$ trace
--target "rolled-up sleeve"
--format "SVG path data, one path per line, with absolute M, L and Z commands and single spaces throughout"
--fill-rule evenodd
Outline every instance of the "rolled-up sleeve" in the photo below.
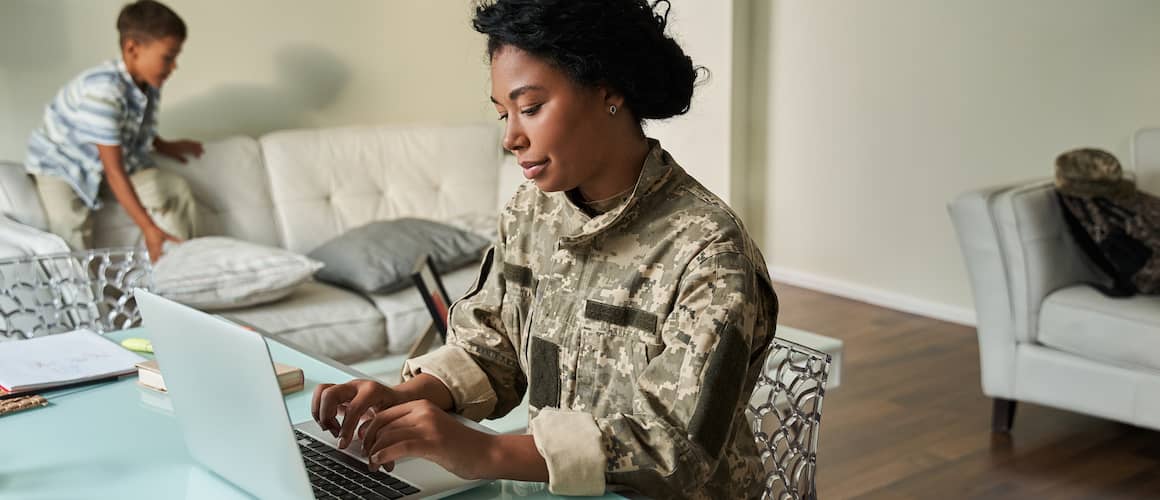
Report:
M 499 239 L 483 260 L 475 286 L 451 307 L 446 345 L 426 355 L 409 360 L 404 367 L 403 378 L 406 380 L 420 373 L 427 373 L 441 380 L 451 392 L 455 406 L 454 411 L 472 420 L 501 417 L 520 404 L 527 387 L 527 380 L 518 363 L 517 350 L 508 335 L 501 319 L 505 287 L 502 269 L 504 231 L 501 226 Z

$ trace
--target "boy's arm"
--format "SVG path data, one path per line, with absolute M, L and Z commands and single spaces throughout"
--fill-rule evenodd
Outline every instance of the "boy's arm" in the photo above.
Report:
M 151 259 L 155 262 L 161 254 L 162 246 L 165 240 L 179 242 L 180 240 L 166 233 L 156 225 L 141 203 L 135 190 L 123 166 L 121 145 L 104 145 L 96 144 L 103 166 L 106 180 L 110 189 L 118 202 L 141 230 Z
M 155 136 L 153 142 L 153 149 L 158 153 L 172 158 L 182 163 L 186 163 L 186 155 L 191 155 L 195 157 L 199 157 L 203 154 L 204 149 L 201 143 L 193 140 L 186 140 L 166 141 L 159 136 Z

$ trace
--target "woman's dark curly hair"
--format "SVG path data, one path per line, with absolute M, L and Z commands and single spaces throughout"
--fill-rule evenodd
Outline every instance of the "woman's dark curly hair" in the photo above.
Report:
M 701 67 L 696 67 L 674 39 L 664 34 L 670 7 L 668 0 L 658 0 L 650 5 L 646 0 L 482 0 L 477 4 L 473 28 L 488 37 L 488 55 L 493 57 L 500 48 L 510 45 L 543 59 L 564 72 L 572 81 L 586 87 L 605 85 L 624 95 L 626 106 L 639 120 L 669 118 L 689 111 L 694 85 Z M 657 6 L 665 4 L 664 14 L 657 14 Z

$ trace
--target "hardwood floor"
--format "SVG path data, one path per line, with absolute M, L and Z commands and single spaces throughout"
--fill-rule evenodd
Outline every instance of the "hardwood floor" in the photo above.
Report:
M 820 437 L 818 487 L 821 499 L 865 498 L 870 499 L 1133 499 L 1160 498 L 1160 432 L 1027 403 L 1018 403 L 1011 435 L 992 435 L 990 430 L 992 401 L 981 394 L 977 347 L 974 329 L 781 284 L 776 287 L 781 303 L 779 323 L 844 340 L 843 384 L 826 397 Z

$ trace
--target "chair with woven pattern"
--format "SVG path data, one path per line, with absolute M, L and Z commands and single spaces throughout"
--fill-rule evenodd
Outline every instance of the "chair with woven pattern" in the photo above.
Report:
M 775 338 L 766 350 L 765 369 L 756 384 L 746 412 L 749 418 L 767 475 L 763 499 L 793 500 L 817 498 L 815 479 L 818 441 L 822 412 L 822 404 L 832 359 L 830 355 L 786 340 Z
M 25 339 L 84 328 L 100 333 L 139 326 L 140 316 L 130 291 L 135 288 L 151 289 L 152 269 L 146 252 L 133 248 L 120 248 L 14 258 L 0 260 L 0 341 Z

